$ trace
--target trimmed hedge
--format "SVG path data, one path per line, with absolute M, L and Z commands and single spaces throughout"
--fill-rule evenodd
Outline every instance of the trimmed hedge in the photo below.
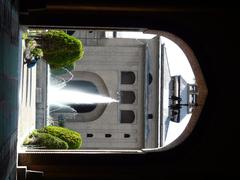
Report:
M 61 127 L 55 126 L 48 126 L 37 130 L 37 132 L 42 133 L 47 133 L 59 138 L 64 141 L 68 144 L 68 148 L 71 149 L 79 149 L 81 147 L 82 143 L 82 139 L 80 134 L 79 133 L 69 129 Z
M 78 149 L 81 147 L 82 141 L 81 135 L 79 133 L 69 129 L 61 127 L 55 126 L 48 126 L 43 128 L 34 130 L 28 137 L 24 140 L 23 145 L 27 145 L 32 146 L 37 148 L 56 149 Z
M 51 67 L 52 68 L 57 68 L 69 66 L 69 65 L 82 58 L 84 53 L 83 48 L 82 42 L 78 39 L 65 33 L 64 31 L 58 30 L 49 30 L 48 32 L 44 33 L 41 34 L 40 42 L 37 42 L 40 44 L 43 51 L 43 57 Z
M 50 134 L 44 133 L 40 133 L 35 130 L 26 138 L 23 144 L 24 145 L 31 145 L 35 146 L 39 148 L 54 149 L 68 149 L 68 144 L 64 141 L 59 138 L 54 136 Z

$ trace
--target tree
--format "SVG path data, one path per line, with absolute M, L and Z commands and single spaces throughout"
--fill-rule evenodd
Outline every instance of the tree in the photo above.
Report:
M 82 42 L 78 39 L 65 33 L 64 31 L 60 30 L 48 30 L 50 31 L 40 33 L 35 39 L 40 46 L 40 47 L 43 51 L 43 59 L 45 59 L 52 69 L 57 69 L 63 67 L 67 67 L 72 66 L 72 64 L 76 61 L 80 60 L 83 56 L 84 52 Z
M 83 49 L 83 45 L 81 41 L 78 39 L 74 37 L 69 35 L 63 31 L 61 30 L 50 30 L 46 32 L 46 31 L 37 30 L 35 31 L 30 31 L 28 35 L 27 33 L 23 38 L 24 39 L 31 42 L 37 42 L 37 46 L 35 47 L 42 49 L 43 55 L 43 59 L 50 65 L 51 69 L 60 69 L 63 67 L 67 68 L 72 67 L 74 63 L 82 58 L 84 53 Z

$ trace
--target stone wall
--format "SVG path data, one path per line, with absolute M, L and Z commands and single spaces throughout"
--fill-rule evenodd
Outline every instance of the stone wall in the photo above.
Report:
M 63 113 L 65 120 L 65 126 L 81 133 L 83 138 L 83 144 L 82 149 L 142 149 L 144 145 L 143 99 L 144 75 L 145 51 L 145 44 L 136 40 L 126 39 L 99 39 L 98 44 L 84 47 L 85 54 L 82 60 L 76 63 L 73 73 L 75 75 L 73 80 L 77 80 L 77 72 L 89 72 L 97 74 L 102 80 L 106 86 L 109 96 L 114 99 L 118 99 L 119 93 L 122 91 L 127 91 L 134 92 L 136 98 L 134 102 L 126 104 L 122 103 L 109 103 L 103 113 L 95 121 L 87 122 L 81 122 L 81 120 L 74 120 L 67 118 L 67 114 Z M 133 84 L 121 84 L 121 72 L 134 72 L 136 80 Z M 133 123 L 121 123 L 121 111 L 126 110 L 134 112 L 135 116 Z M 52 113 L 57 117 L 59 113 Z M 79 81 L 83 78 L 80 74 Z M 88 137 L 90 133 L 92 137 Z M 94 114 L 94 111 L 90 113 Z M 97 86 L 98 90 L 99 86 Z
M 20 62 L 21 70 L 21 80 L 19 86 L 19 108 L 18 129 L 18 146 L 21 147 L 24 140 L 27 135 L 34 129 L 35 129 L 36 123 L 36 94 L 36 66 L 29 68 L 28 69 L 27 64 L 23 64 L 23 52 L 25 48 L 25 44 L 23 40 L 22 43 L 22 48 L 20 48 L 21 52 Z
M 17 1 L 4 0 L 0 0 L 0 60 L 0 80 L 1 84 L 0 91 L 0 180 L 11 179 L 16 179 L 16 159 L 17 131 L 18 109 L 18 95 L 19 73 L 20 68 L 19 67 L 18 54 L 19 56 L 18 22 Z
M 37 75 L 36 82 L 36 121 L 36 129 L 41 128 L 47 125 L 47 95 L 48 77 L 48 66 L 44 60 L 42 60 L 37 63 L 37 68 L 36 77 Z

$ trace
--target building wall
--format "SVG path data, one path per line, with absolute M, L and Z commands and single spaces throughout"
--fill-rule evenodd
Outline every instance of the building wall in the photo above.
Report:
M 40 61 L 38 61 L 36 69 L 36 96 L 36 102 L 35 100 L 36 105 L 37 106 L 33 108 L 36 108 L 36 128 L 38 129 L 43 127 L 47 125 L 47 118 L 48 114 L 47 109 L 47 95 L 48 77 L 48 67 L 47 63 L 43 60 Z
M 24 140 L 32 130 L 34 130 L 36 126 L 36 74 L 36 66 L 35 66 L 31 68 L 27 68 L 27 64 L 23 64 L 23 52 L 25 48 L 25 44 L 23 40 L 22 43 L 22 48 L 20 48 L 21 52 L 20 58 L 21 74 L 21 76 L 20 74 L 21 80 L 19 86 L 19 109 L 18 130 L 18 146 L 21 147 Z
M 76 119 L 73 122 L 72 117 L 65 120 L 65 126 L 81 133 L 83 138 L 83 144 L 82 148 L 93 149 L 141 149 L 144 145 L 144 121 L 143 110 L 144 72 L 145 50 L 145 44 L 136 40 L 118 39 L 102 39 L 98 41 L 98 46 L 85 46 L 85 54 L 83 59 L 76 63 L 73 73 L 80 72 L 92 72 L 97 74 L 103 81 L 107 88 L 109 96 L 114 99 L 118 99 L 120 91 L 133 91 L 136 97 L 135 102 L 131 104 L 112 103 L 108 104 L 102 115 L 94 121 L 88 122 L 81 122 Z M 120 83 L 121 71 L 130 71 L 134 72 L 136 79 L 134 84 L 128 85 L 124 85 Z M 135 114 L 135 119 L 133 123 L 120 123 L 120 110 L 132 110 Z M 88 133 L 95 135 L 90 138 L 86 138 Z M 105 134 L 111 134 L 110 138 L 105 137 Z M 124 137 L 124 134 L 130 134 L 128 138 Z M 55 119 L 59 114 L 55 113 Z M 80 80 L 81 76 L 79 76 Z
M 158 110 L 159 100 L 159 89 L 158 91 L 159 85 L 159 58 L 160 60 L 159 52 L 160 38 L 158 37 L 153 38 L 155 39 L 145 40 L 140 40 L 143 42 L 147 44 L 146 53 L 146 61 L 147 65 L 145 65 L 146 69 L 149 69 L 147 70 L 146 71 L 145 78 L 147 79 L 145 87 L 146 88 L 145 93 L 146 98 L 147 98 L 145 106 L 148 108 L 146 109 L 145 110 L 146 114 L 144 115 L 146 116 L 145 121 L 145 148 L 152 148 L 159 147 L 157 146 L 161 144 L 159 142 L 158 144 L 159 128 L 159 114 Z
M 17 5 L 17 1 L 4 0 L 0 0 L 0 80 L 1 84 L 0 91 L 0 180 L 11 179 L 16 179 L 16 159 L 17 131 L 18 109 L 18 86 L 20 77 L 19 76 L 20 66 L 18 58 L 19 53 L 18 34 L 18 18 Z

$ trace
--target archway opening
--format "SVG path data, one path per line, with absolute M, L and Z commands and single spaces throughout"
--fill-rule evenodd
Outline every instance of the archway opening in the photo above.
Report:
M 36 121 L 32 122 L 33 126 L 27 129 L 41 128 L 50 125 L 64 126 L 81 134 L 84 142 L 79 152 L 89 150 L 131 150 L 143 152 L 150 151 L 158 151 L 172 147 L 180 143 L 189 135 L 195 124 L 203 106 L 207 92 L 203 76 L 194 54 L 188 45 L 179 38 L 169 33 L 154 30 L 150 35 L 145 32 L 122 31 L 116 29 L 115 31 L 89 29 L 65 29 L 67 33 L 83 42 L 84 48 L 84 56 L 82 60 L 77 62 L 69 69 L 64 68 L 60 71 L 50 70 L 43 59 L 33 73 L 22 76 L 22 98 L 26 101 L 31 101 L 30 105 L 35 104 L 36 109 L 32 106 L 28 108 L 37 113 L 31 115 Z M 59 78 L 53 82 L 62 90 L 50 91 L 46 83 L 40 83 L 43 76 L 38 74 L 44 73 L 54 73 Z M 29 97 L 29 89 L 25 87 L 27 83 L 31 85 L 31 91 L 37 95 L 35 99 Z M 24 129 L 26 123 L 22 122 L 26 115 L 23 109 L 20 124 L 20 129 Z M 37 79 L 36 88 L 32 82 L 24 82 L 31 80 L 34 75 Z M 50 85 L 53 80 L 44 76 Z M 53 98 L 58 104 L 49 104 Z M 37 31 L 30 28 L 29 32 Z M 23 131 L 18 134 L 23 137 Z M 45 107 L 52 105 L 49 110 Z M 48 93 L 50 99 L 46 98 Z

